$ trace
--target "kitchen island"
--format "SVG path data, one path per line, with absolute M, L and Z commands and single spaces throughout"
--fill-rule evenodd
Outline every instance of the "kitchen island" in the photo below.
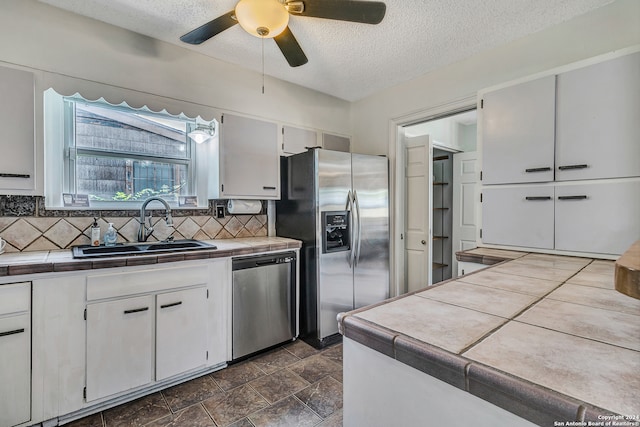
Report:
M 339 321 L 344 340 L 344 425 L 386 426 L 394 425 L 501 426 L 640 425 L 640 301 L 617 292 L 614 287 L 614 261 L 540 254 L 510 253 L 503 262 L 456 279 L 341 315 Z M 499 250 L 479 248 L 475 252 L 490 251 L 492 257 L 499 256 Z

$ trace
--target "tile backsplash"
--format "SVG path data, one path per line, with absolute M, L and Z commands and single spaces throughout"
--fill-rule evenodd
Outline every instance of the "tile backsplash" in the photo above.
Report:
M 62 249 L 90 243 L 91 226 L 94 217 L 99 217 L 102 239 L 110 221 L 118 233 L 118 242 L 136 242 L 139 223 L 139 210 L 95 211 L 45 210 L 44 199 L 38 196 L 0 196 L 0 235 L 7 243 L 5 250 L 9 252 L 51 250 Z M 172 236 L 176 239 L 196 239 L 203 240 L 263 236 L 267 236 L 267 217 L 265 207 L 259 215 L 231 215 L 227 212 L 224 218 L 219 219 L 214 216 L 215 206 L 225 202 L 210 200 L 208 209 L 184 210 L 178 209 L 172 210 L 174 227 L 166 226 L 163 216 L 164 210 L 152 210 L 154 231 L 147 241 L 160 241 Z

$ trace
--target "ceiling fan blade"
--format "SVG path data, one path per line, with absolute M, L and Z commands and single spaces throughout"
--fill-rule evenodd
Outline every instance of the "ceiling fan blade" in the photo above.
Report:
M 296 39 L 290 29 L 287 26 L 283 32 L 274 38 L 274 39 L 287 61 L 291 67 L 297 67 L 306 64 L 308 60 Z
M 295 7 L 290 7 L 289 12 L 296 15 L 355 22 L 373 24 L 378 24 L 385 17 L 386 7 L 385 3 L 374 1 L 334 0 L 305 0 L 301 2 L 295 1 L 287 2 L 293 5 L 297 3 L 303 3 L 302 11 L 298 12 Z
M 207 40 L 238 23 L 235 17 L 235 11 L 233 10 L 199 27 L 180 37 L 180 40 L 186 43 L 197 45 L 202 43 Z

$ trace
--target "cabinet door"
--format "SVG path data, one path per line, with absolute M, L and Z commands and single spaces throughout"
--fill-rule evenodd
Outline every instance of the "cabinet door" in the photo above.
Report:
M 224 198 L 267 199 L 279 199 L 280 195 L 279 184 L 279 160 L 276 124 L 249 118 L 224 114 L 220 130 L 220 195 Z
M 322 138 L 322 148 L 329 150 L 346 152 L 350 152 L 350 138 L 342 136 L 323 133 Z
M 519 187 L 495 188 L 483 188 L 482 205 L 482 239 L 483 243 L 536 248 L 552 249 L 554 241 L 554 188 L 550 186 L 517 186 Z
M 304 152 L 309 148 L 318 146 L 317 132 L 311 130 L 303 129 L 287 126 L 283 126 L 283 140 L 282 151 L 286 154 L 295 154 Z
M 207 359 L 206 349 L 207 333 L 207 292 L 205 287 L 156 295 L 156 381 L 161 380 L 192 369 L 205 366 Z
M 555 99 L 555 76 L 549 76 L 540 79 L 509 87 L 485 94 L 482 103 L 482 173 L 484 184 L 542 182 L 554 181 L 554 151 Z
M 0 156 L 0 189 L 8 190 L 10 194 L 20 190 L 34 190 L 35 186 L 34 174 L 35 170 L 34 106 L 34 79 L 32 73 L 20 70 L 0 67 L 0 91 L 2 98 L 0 105 L 0 147 L 4 153 L 10 153 L 10 155 Z
M 87 387 L 86 400 L 91 401 L 153 382 L 153 334 L 154 298 L 152 295 L 87 305 Z
M 31 393 L 31 376 L 30 317 L 28 313 L 4 318 L 0 318 L 0 425 L 9 427 L 29 421 L 31 417 L 30 411 Z
M 555 248 L 561 250 L 620 255 L 630 247 L 634 241 L 640 239 L 640 180 L 623 182 L 605 182 L 574 185 L 557 186 L 555 191 L 556 195 L 555 210 Z
M 557 82 L 556 175 L 557 181 L 640 176 L 640 144 L 638 140 L 640 133 L 640 52 L 558 75 Z

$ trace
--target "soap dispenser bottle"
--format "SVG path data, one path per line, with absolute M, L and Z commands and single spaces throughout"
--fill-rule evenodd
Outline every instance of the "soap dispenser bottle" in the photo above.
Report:
M 100 244 L 100 228 L 97 222 L 97 218 L 95 216 L 94 219 L 93 223 L 91 227 L 91 245 L 94 246 L 99 246 Z
M 115 228 L 113 227 L 113 223 L 109 223 L 109 226 L 104 236 L 104 242 L 105 246 L 113 246 L 116 244 L 117 238 L 117 234 Z

